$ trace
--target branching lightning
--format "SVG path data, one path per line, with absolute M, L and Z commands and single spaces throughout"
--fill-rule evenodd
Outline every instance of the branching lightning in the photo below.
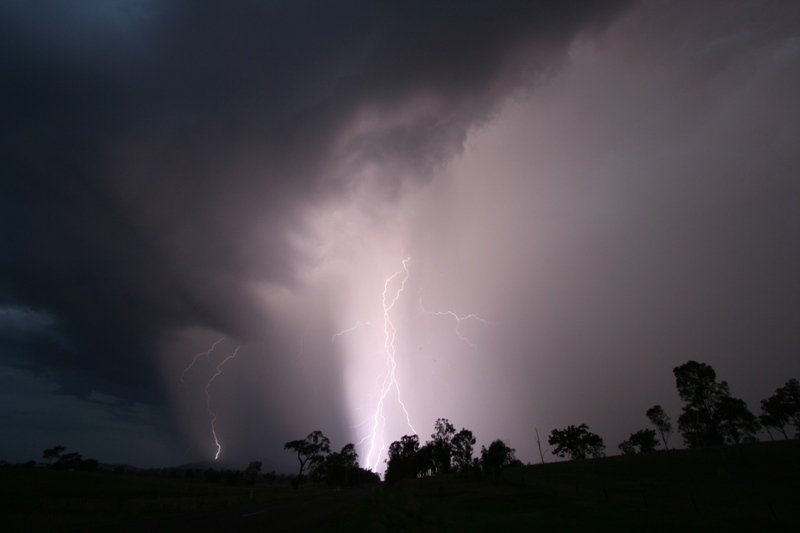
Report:
M 362 322 L 358 320 L 355 325 L 351 327 L 336 333 L 332 335 L 331 344 L 334 344 L 336 337 L 340 336 L 346 333 L 348 333 L 362 326 L 368 326 L 373 324 L 370 322 Z
M 240 346 L 230 355 L 229 355 L 218 364 L 214 373 L 207 383 L 204 390 L 207 400 L 206 404 L 208 412 L 211 417 L 211 430 L 217 450 L 214 459 L 217 460 L 222 449 L 216 433 L 215 424 L 217 417 L 211 408 L 211 396 L 209 391 L 209 387 L 213 382 L 222 372 L 222 366 L 235 357 L 240 348 Z
M 210 354 L 219 343 L 223 341 L 227 337 L 223 337 L 214 343 L 213 343 L 210 349 L 204 352 L 201 352 L 195 355 L 192 361 L 183 371 L 180 378 L 180 383 L 179 387 L 185 385 L 184 378 L 186 374 L 194 365 L 199 358 L 204 355 L 208 358 L 210 358 Z
M 408 265 L 412 259 L 408 258 L 402 261 L 402 267 L 385 279 L 382 294 L 382 318 L 368 322 L 359 320 L 352 326 L 332 335 L 331 344 L 335 343 L 338 337 L 364 326 L 382 326 L 382 345 L 378 355 L 384 358 L 385 370 L 376 377 L 373 394 L 375 403 L 373 413 L 354 426 L 360 431 L 366 431 L 366 435 L 357 443 L 365 459 L 364 467 L 378 472 L 381 458 L 385 453 L 387 445 L 385 434 L 387 423 L 386 409 L 389 401 L 396 393 L 396 401 L 405 416 L 405 423 L 413 434 L 418 434 L 411 421 L 411 417 L 402 399 L 401 387 L 397 375 L 397 344 L 398 329 L 392 317 L 396 304 L 407 290 L 407 282 L 410 276 Z M 477 349 L 477 344 L 468 338 L 461 330 L 462 322 L 469 321 L 477 321 L 487 324 L 491 323 L 477 314 L 460 315 L 452 310 L 430 311 L 425 308 L 420 297 L 419 304 L 422 314 L 437 317 L 448 317 L 455 321 L 455 333 L 458 339 L 473 349 Z
M 396 392 L 397 400 L 406 417 L 406 423 L 413 433 L 417 433 L 410 420 L 410 416 L 402 400 L 400 387 L 396 377 L 396 354 L 395 341 L 397 330 L 391 319 L 390 313 L 405 288 L 405 284 L 409 277 L 408 264 L 410 257 L 402 261 L 402 268 L 385 280 L 382 296 L 384 342 L 383 347 L 386 358 L 387 370 L 381 385 L 379 397 L 372 419 L 371 429 L 367 438 L 369 444 L 366 459 L 367 466 L 377 471 L 379 458 L 386 446 L 384 436 L 386 421 L 384 414 L 384 402 L 393 388 Z M 393 293 L 392 297 L 388 298 L 391 283 L 402 275 L 399 286 Z
M 483 323 L 490 324 L 490 322 L 475 314 L 469 314 L 465 316 L 460 316 L 454 312 L 449 310 L 445 311 L 429 311 L 424 308 L 422 301 L 420 297 L 419 302 L 420 307 L 425 315 L 440 316 L 452 316 L 456 321 L 456 325 L 455 332 L 459 339 L 464 342 L 473 349 L 477 349 L 477 345 L 471 341 L 461 333 L 460 328 L 462 321 L 470 320 L 471 319 L 479 321 Z
M 394 273 L 385 280 L 382 294 L 382 314 L 383 342 L 381 353 L 385 358 L 386 370 L 381 381 L 379 375 L 376 379 L 377 401 L 373 414 L 355 427 L 369 426 L 368 434 L 357 444 L 367 449 L 365 467 L 377 471 L 381 455 L 386 447 L 384 432 L 386 421 L 384 409 L 388 397 L 394 390 L 399 405 L 405 415 L 406 423 L 413 433 L 417 433 L 411 422 L 411 418 L 405 405 L 402 400 L 400 385 L 397 380 L 396 371 L 397 366 L 395 341 L 397 333 L 397 329 L 392 321 L 391 312 L 404 291 L 406 282 L 410 274 L 408 268 L 409 258 L 402 261 L 402 268 Z M 332 345 L 337 337 L 363 326 L 372 325 L 372 322 L 363 322 L 359 320 L 354 326 L 334 334 L 331 339 Z
M 217 417 L 211 407 L 211 400 L 210 387 L 213 382 L 222 372 L 222 367 L 230 360 L 236 356 L 241 346 L 235 349 L 233 353 L 225 357 L 215 368 L 214 372 L 204 387 L 204 391 L 206 398 L 206 407 L 211 419 L 211 431 L 216 448 L 217 448 L 214 459 L 217 460 L 222 449 L 217 435 L 215 425 Z M 183 370 L 180 380 L 180 387 L 185 385 L 185 376 L 195 365 L 201 356 L 206 356 L 207 361 L 211 362 L 211 354 L 214 350 L 226 337 L 222 337 L 211 345 L 207 351 L 198 353 L 194 357 L 189 365 Z M 186 452 L 187 455 L 194 445 L 193 443 Z

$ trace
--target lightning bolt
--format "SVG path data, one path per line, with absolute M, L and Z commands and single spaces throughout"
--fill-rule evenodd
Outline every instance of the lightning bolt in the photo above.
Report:
M 350 332 L 362 326 L 368 326 L 373 324 L 370 322 L 362 322 L 358 320 L 355 325 L 351 327 L 333 334 L 331 340 L 331 344 L 333 345 L 337 337 Z
M 469 314 L 465 316 L 460 316 L 454 312 L 449 310 L 445 311 L 429 311 L 424 308 L 422 301 L 420 297 L 419 302 L 420 307 L 424 315 L 439 316 L 452 316 L 456 321 L 456 325 L 455 332 L 459 339 L 466 343 L 470 348 L 477 349 L 477 345 L 469 340 L 468 338 L 461 333 L 460 328 L 462 321 L 473 319 L 486 324 L 492 324 L 488 321 L 475 314 Z
M 355 330 L 360 327 L 369 325 L 382 326 L 382 346 L 376 355 L 384 359 L 385 369 L 376 376 L 372 396 L 375 403 L 370 415 L 354 426 L 355 430 L 367 433 L 357 444 L 365 460 L 364 467 L 377 472 L 381 457 L 386 453 L 386 444 L 385 431 L 387 423 L 386 409 L 391 398 L 395 398 L 405 417 L 405 422 L 413 434 L 418 434 L 411 421 L 411 417 L 402 399 L 401 387 L 397 377 L 397 352 L 396 341 L 399 330 L 391 318 L 397 303 L 407 290 L 406 286 L 410 276 L 409 265 L 411 258 L 403 259 L 401 268 L 385 279 L 381 298 L 382 308 L 382 318 L 368 322 L 359 320 L 352 326 L 332 335 L 331 344 L 335 343 L 338 337 Z M 492 323 L 475 313 L 461 315 L 452 310 L 430 311 L 425 308 L 420 297 L 419 304 L 422 314 L 437 317 L 448 317 L 455 321 L 455 335 L 472 349 L 477 349 L 477 344 L 471 341 L 461 330 L 462 323 L 468 321 L 476 321 L 488 324 Z
M 410 420 L 410 416 L 402 400 L 400 387 L 396 377 L 396 354 L 395 341 L 397 330 L 391 319 L 391 311 L 405 289 L 405 284 L 410 274 L 408 268 L 409 258 L 402 261 L 402 268 L 393 274 L 385 280 L 382 297 L 384 342 L 383 343 L 383 353 L 386 359 L 386 373 L 380 387 L 380 391 L 374 413 L 371 417 L 371 427 L 368 434 L 362 442 L 368 442 L 366 461 L 367 467 L 377 471 L 379 459 L 386 447 L 384 435 L 386 420 L 384 413 L 384 405 L 390 392 L 394 389 L 396 392 L 397 400 L 405 415 L 407 424 L 414 434 L 417 433 Z M 398 287 L 390 297 L 390 285 L 396 278 L 401 278 Z
M 210 349 L 204 352 L 199 353 L 195 355 L 192 361 L 183 371 L 180 378 L 180 383 L 179 387 L 185 385 L 184 378 L 186 374 L 194 365 L 199 358 L 204 355 L 208 358 L 210 358 L 210 354 L 219 343 L 223 341 L 227 337 L 223 337 L 214 343 L 213 343 Z
M 240 346 L 231 354 L 226 357 L 218 364 L 214 373 L 207 383 L 204 390 L 207 400 L 206 404 L 208 412 L 211 417 L 211 430 L 217 450 L 214 459 L 217 460 L 221 452 L 222 447 L 219 442 L 216 432 L 215 424 L 217 417 L 211 408 L 211 397 L 209 389 L 214 380 L 222 373 L 222 367 L 230 360 L 236 356 L 241 346 Z

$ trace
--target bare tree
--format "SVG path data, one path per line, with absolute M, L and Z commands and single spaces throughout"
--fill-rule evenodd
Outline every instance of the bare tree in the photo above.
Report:
M 646 415 L 650 421 L 658 430 L 666 450 L 669 450 L 667 442 L 672 429 L 671 420 L 669 417 L 660 405 L 656 405 L 647 410 Z
M 541 444 L 540 437 L 538 432 L 538 428 L 535 428 L 536 437 L 536 441 L 539 453 L 540 454 L 541 464 L 545 463 L 542 449 Z M 549 449 L 544 452 L 549 451 Z

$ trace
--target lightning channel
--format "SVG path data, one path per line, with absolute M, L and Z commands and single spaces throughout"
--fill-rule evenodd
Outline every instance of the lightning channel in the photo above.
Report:
M 470 348 L 477 349 L 478 346 L 461 333 L 460 326 L 463 321 L 474 320 L 487 324 L 492 324 L 489 321 L 473 313 L 464 316 L 460 316 L 452 310 L 440 311 L 432 311 L 426 310 L 422 302 L 422 298 L 420 296 L 419 303 L 420 309 L 422 310 L 423 314 L 433 316 L 451 316 L 456 322 L 455 332 L 459 339 L 466 343 Z
M 396 352 L 395 341 L 397 330 L 391 318 L 391 312 L 404 291 L 406 282 L 409 277 L 408 263 L 412 260 L 408 258 L 402 261 L 402 268 L 393 274 L 385 280 L 382 297 L 384 342 L 383 343 L 383 352 L 385 356 L 386 372 L 382 381 L 375 410 L 371 418 L 371 429 L 367 436 L 362 442 L 368 443 L 367 448 L 366 465 L 374 471 L 378 469 L 379 460 L 386 447 L 384 433 L 386 422 L 384 411 L 384 406 L 388 396 L 393 389 L 396 393 L 397 401 L 404 412 L 407 424 L 414 434 L 417 433 L 411 422 L 409 413 L 403 401 L 399 384 L 396 377 Z M 390 294 L 390 284 L 400 277 L 399 286 Z
M 216 431 L 215 424 L 217 417 L 211 407 L 211 395 L 209 391 L 210 386 L 219 375 L 222 374 L 222 367 L 230 360 L 236 356 L 241 346 L 238 346 L 234 352 L 223 359 L 217 366 L 214 373 L 207 383 L 204 390 L 207 400 L 206 404 L 208 412 L 211 417 L 211 431 L 217 450 L 214 459 L 217 460 L 221 452 L 222 447 L 221 446 Z
M 180 378 L 180 383 L 179 387 L 184 386 L 185 384 L 184 378 L 187 372 L 192 369 L 195 364 L 200 357 L 204 355 L 208 358 L 210 358 L 210 354 L 215 348 L 219 343 L 226 339 L 224 336 L 214 343 L 212 345 L 207 351 L 198 353 L 199 354 L 195 355 L 192 361 L 183 371 Z
M 332 346 L 335 342 L 336 338 L 340 336 L 353 331 L 360 327 L 364 326 L 368 326 L 372 325 L 372 322 L 362 322 L 358 320 L 355 325 L 349 328 L 345 329 L 333 334 L 331 340 Z

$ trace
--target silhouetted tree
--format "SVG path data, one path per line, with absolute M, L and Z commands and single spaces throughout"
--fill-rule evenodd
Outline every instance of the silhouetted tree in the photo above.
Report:
M 494 441 L 490 444 L 488 448 L 481 446 L 481 467 L 485 474 L 495 476 L 504 469 L 521 463 L 516 460 L 515 455 L 515 449 L 512 448 L 503 441 L 499 439 Z
M 456 432 L 454 426 L 446 418 L 438 418 L 434 425 L 435 432 L 431 435 L 432 441 L 427 443 L 431 448 L 431 456 L 435 473 L 445 473 L 450 471 L 453 451 L 452 442 Z
M 708 364 L 689 361 L 684 364 L 673 369 L 680 398 L 685 402 L 682 413 L 678 420 L 678 428 L 688 447 L 694 447 L 720 445 L 724 443 L 724 439 L 719 429 L 719 418 L 717 414 L 720 402 L 724 398 L 730 396 L 729 387 L 725 381 L 717 383 L 715 370 Z
M 473 450 L 476 440 L 471 431 L 463 428 L 463 429 L 454 435 L 451 442 L 452 448 L 452 461 L 454 469 L 461 473 L 466 473 L 472 471 L 473 457 Z
M 538 431 L 538 428 L 535 428 L 536 440 L 537 445 L 540 456 L 541 464 L 545 464 L 544 457 L 544 452 L 542 450 L 540 438 Z
M 331 485 L 349 485 L 357 479 L 357 475 L 353 472 L 359 469 L 357 462 L 358 456 L 354 444 L 350 443 L 343 447 L 341 451 L 330 453 L 326 458 L 323 465 L 319 470 L 321 470 L 327 483 Z
M 668 439 L 672 429 L 671 420 L 669 417 L 660 405 L 656 405 L 647 410 L 646 415 L 650 421 L 658 430 L 666 450 L 668 450 Z
M 433 448 L 432 443 L 429 442 L 419 448 L 416 454 L 414 462 L 416 474 L 418 476 L 432 476 L 435 472 L 435 464 L 433 458 Z
M 787 441 L 789 438 L 786 428 L 788 421 L 780 412 L 780 406 L 775 401 L 776 397 L 772 396 L 761 401 L 761 412 L 757 419 L 766 430 L 771 439 L 775 440 L 769 428 L 777 429 Z
M 246 484 L 251 485 L 255 483 L 257 479 L 261 472 L 262 466 L 262 462 L 258 461 L 252 461 L 245 470 L 243 476 Z
M 637 453 L 635 447 L 631 444 L 629 440 L 625 440 L 617 446 L 621 451 L 623 455 L 632 455 Z
M 716 416 L 720 433 L 728 444 L 734 444 L 738 445 L 744 442 L 754 442 L 757 440 L 755 434 L 761 428 L 755 415 L 749 411 L 745 402 L 740 399 L 727 396 L 721 399 L 717 408 Z
M 656 431 L 651 429 L 643 429 L 631 434 L 629 438 L 618 446 L 621 451 L 625 454 L 647 453 L 654 452 L 658 443 Z
M 602 438 L 595 434 L 590 432 L 586 424 L 582 424 L 576 427 L 572 425 L 563 430 L 553 430 L 548 439 L 548 443 L 552 446 L 556 446 L 552 453 L 560 457 L 564 457 L 568 456 L 573 460 L 581 460 L 590 457 L 600 457 L 604 455 L 605 446 Z
M 99 469 L 99 462 L 95 459 L 84 459 L 80 453 L 74 452 L 60 455 L 53 468 L 60 470 L 72 470 L 88 472 L 93 472 Z
M 761 401 L 761 414 L 758 419 L 762 425 L 767 428 L 776 428 L 784 435 L 785 439 L 789 439 L 785 426 L 790 424 L 795 426 L 797 432 L 797 436 L 800 436 L 800 384 L 797 379 L 790 379 L 783 387 L 776 389 L 775 394 Z
M 295 487 L 299 486 L 302 482 L 304 469 L 308 463 L 311 472 L 324 461 L 325 455 L 330 452 L 330 444 L 329 439 L 322 434 L 322 432 L 317 430 L 308 435 L 305 440 L 296 440 L 285 443 L 284 449 L 294 451 L 297 455 L 300 466 L 299 472 L 296 480 Z
M 57 468 L 67 470 L 72 469 L 76 469 L 78 465 L 82 460 L 82 455 L 77 452 L 72 452 L 61 455 L 55 465 Z
M 419 439 L 417 435 L 405 435 L 399 441 L 395 441 L 389 446 L 387 460 L 386 458 L 387 468 L 385 474 L 385 480 L 389 483 L 393 483 L 401 479 L 408 478 L 415 478 L 418 474 L 418 461 L 417 454 L 419 450 Z
M 42 457 L 47 460 L 48 460 L 48 464 L 52 463 L 53 459 L 58 459 L 61 455 L 66 449 L 63 445 L 57 445 L 52 448 L 44 449 Z

